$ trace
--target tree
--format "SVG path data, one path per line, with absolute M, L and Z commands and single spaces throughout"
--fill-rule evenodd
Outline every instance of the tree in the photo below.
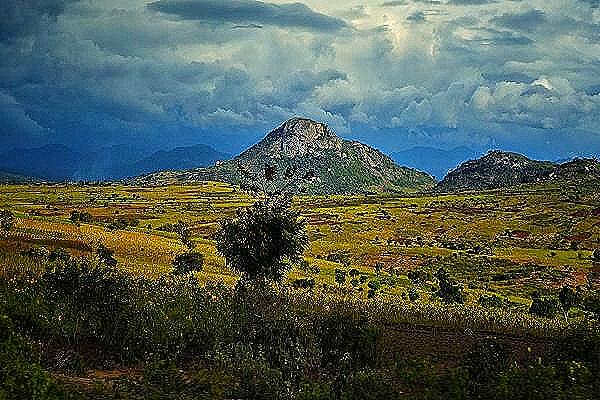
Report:
M 336 268 L 335 271 L 335 282 L 339 284 L 340 286 L 345 283 L 346 279 L 346 271 L 341 269 Z
M 115 267 L 117 264 L 117 260 L 113 257 L 114 251 L 109 249 L 103 245 L 101 244 L 100 244 L 96 252 L 96 254 L 98 257 L 101 263 L 111 267 Z
M 222 222 L 216 235 L 217 249 L 231 267 L 242 274 L 244 278 L 254 281 L 263 281 L 267 280 L 280 281 L 293 262 L 299 262 L 309 240 L 305 232 L 305 221 L 299 218 L 299 213 L 290 208 L 290 201 L 278 198 L 259 201 L 244 209 L 238 210 L 236 217 Z
M 5 231 L 9 231 L 13 228 L 14 224 L 14 216 L 12 212 L 8 210 L 1 210 L 0 213 L 0 227 Z
M 563 286 L 560 291 L 558 297 L 564 313 L 565 319 L 567 319 L 569 310 L 573 307 L 577 305 L 579 301 L 579 291 L 569 286 Z
M 595 249 L 592 254 L 592 260 L 595 262 L 600 262 L 600 247 L 599 249 Z
M 177 221 L 179 222 L 175 225 L 175 229 L 182 243 L 187 247 L 189 252 L 193 251 L 195 247 L 195 243 L 191 240 L 191 232 L 189 224 L 185 223 L 181 221 Z
M 188 223 L 178 221 L 179 222 L 173 226 L 174 230 L 178 235 L 180 240 L 186 247 L 188 251 L 177 256 L 175 258 L 172 264 L 174 269 L 173 273 L 177 275 L 188 273 L 188 272 L 201 271 L 203 267 L 204 259 L 204 255 L 201 253 L 194 250 L 196 246 L 191 237 L 192 233 Z
M 462 290 L 462 286 L 457 283 L 442 266 L 436 273 L 436 277 L 438 281 L 439 287 L 437 294 L 442 301 L 446 303 L 464 303 L 464 298 Z
M 201 271 L 203 267 L 204 257 L 202 253 L 190 251 L 176 256 L 173 262 L 174 274 L 178 275 L 183 274 L 190 272 Z
M 553 318 L 558 311 L 560 306 L 560 302 L 557 298 L 549 296 L 543 296 L 537 291 L 532 294 L 532 302 L 530 306 L 529 313 L 542 317 Z

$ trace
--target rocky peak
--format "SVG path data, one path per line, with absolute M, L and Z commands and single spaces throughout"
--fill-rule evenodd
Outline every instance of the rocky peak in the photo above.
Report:
M 480 162 L 498 165 L 504 165 L 508 166 L 524 162 L 530 161 L 528 158 L 520 154 L 516 153 L 498 150 L 491 150 L 486 155 L 481 158 Z
M 290 157 L 302 156 L 324 150 L 341 150 L 343 141 L 332 132 L 327 125 L 309 119 L 296 117 L 287 121 L 279 127 L 269 133 L 261 143 L 262 147 L 267 147 L 274 155 Z

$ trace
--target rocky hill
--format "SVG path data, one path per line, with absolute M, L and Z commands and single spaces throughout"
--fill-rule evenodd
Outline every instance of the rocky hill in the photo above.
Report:
M 233 159 L 219 163 L 213 167 L 179 171 L 173 171 L 147 175 L 127 181 L 133 184 L 155 185 L 169 183 L 213 180 L 236 184 L 241 183 L 241 168 L 253 172 L 258 172 L 266 165 L 273 165 L 280 174 L 291 166 L 299 171 L 313 171 L 315 176 L 308 188 L 309 192 L 315 194 L 332 194 L 422 190 L 432 188 L 435 182 L 431 176 L 416 170 L 398 166 L 390 158 L 379 151 L 361 143 L 341 139 L 324 124 L 302 118 L 292 118 L 271 132 L 261 141 Z
M 512 187 L 523 184 L 537 184 L 563 182 L 595 182 L 600 181 L 600 163 L 593 159 L 575 159 L 561 164 L 545 161 L 532 160 L 520 154 L 501 151 L 492 151 L 480 158 L 463 163 L 449 173 L 436 187 L 436 191 L 448 192 L 491 189 Z

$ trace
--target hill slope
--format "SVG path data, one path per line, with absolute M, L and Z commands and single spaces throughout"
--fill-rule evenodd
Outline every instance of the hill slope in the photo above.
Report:
M 467 161 L 452 171 L 436 186 L 436 190 L 447 192 L 504 188 L 525 184 L 567 182 L 600 182 L 600 163 L 592 159 L 577 159 L 561 164 L 545 161 L 532 160 L 520 154 L 501 151 L 491 151 L 479 159 Z
M 325 124 L 302 118 L 292 118 L 271 132 L 261 141 L 233 159 L 208 168 L 153 174 L 131 180 L 130 183 L 141 184 L 157 184 L 214 180 L 235 184 L 240 183 L 240 166 L 252 172 L 260 171 L 266 164 L 275 166 L 280 173 L 292 165 L 302 171 L 314 170 L 316 177 L 309 191 L 314 194 L 332 194 L 392 191 L 421 190 L 433 187 L 435 181 L 428 175 L 413 169 L 397 166 L 392 159 L 377 150 L 358 142 L 344 140 L 335 135 Z

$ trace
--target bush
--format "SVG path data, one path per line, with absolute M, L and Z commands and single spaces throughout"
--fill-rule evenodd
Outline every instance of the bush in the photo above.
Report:
M 65 399 L 66 395 L 62 389 L 41 367 L 35 360 L 34 351 L 20 336 L 16 334 L 11 320 L 5 315 L 0 315 L 0 399 L 21 399 L 42 400 Z
M 333 309 L 330 313 L 319 317 L 315 329 L 318 334 L 319 346 L 322 352 L 322 365 L 327 368 L 332 368 L 336 370 L 346 367 L 357 368 L 376 365 L 378 358 L 377 348 L 380 337 L 380 331 L 365 318 L 350 311 L 339 309 Z
M 373 371 L 367 370 L 353 374 L 347 381 L 343 387 L 340 397 L 341 400 L 371 400 L 389 399 L 391 400 L 400 398 L 400 393 L 392 386 L 390 382 L 386 380 L 380 375 Z
M 12 212 L 7 210 L 0 210 L 0 228 L 5 231 L 8 231 L 12 229 L 14 225 L 14 216 Z
M 550 296 L 543 296 L 536 292 L 532 296 L 532 303 L 529 309 L 529 313 L 542 317 L 552 318 L 557 314 L 560 308 L 560 303 L 558 299 L 554 297 Z
M 100 262 L 110 267 L 114 267 L 116 266 L 118 262 L 117 261 L 114 257 L 114 251 L 109 249 L 103 245 L 101 244 L 100 244 L 96 252 L 96 254 L 99 258 Z
M 504 307 L 506 306 L 508 302 L 502 297 L 496 294 L 488 295 L 482 294 L 478 299 L 478 304 L 484 307 L 494 307 L 499 308 Z
M 192 251 L 178 255 L 173 262 L 174 274 L 178 275 L 193 272 L 201 271 L 203 267 L 204 257 L 202 253 Z
M 448 303 L 464 303 L 464 298 L 462 290 L 462 286 L 455 281 L 451 277 L 444 268 L 440 268 L 437 272 L 435 276 L 438 280 L 439 290 L 437 291 L 437 295 L 443 302 Z

